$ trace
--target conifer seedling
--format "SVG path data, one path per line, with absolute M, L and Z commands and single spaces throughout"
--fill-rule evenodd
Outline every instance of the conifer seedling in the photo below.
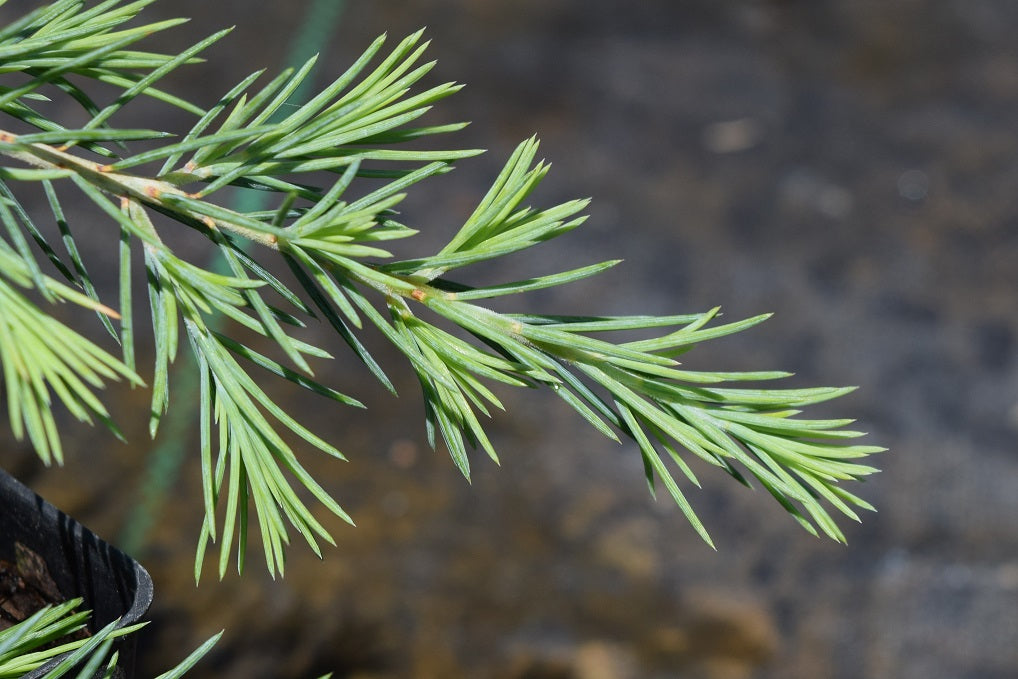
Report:
M 320 407 L 360 408 L 355 386 L 317 382 L 312 363 L 329 359 L 358 361 L 390 391 L 394 385 L 361 336 L 372 326 L 406 358 L 421 383 L 428 443 L 447 449 L 456 467 L 469 479 L 473 450 L 499 460 L 483 424 L 509 387 L 532 389 L 563 400 L 610 442 L 633 441 L 651 489 L 662 486 L 705 542 L 714 543 L 685 496 L 699 481 L 688 461 L 698 458 L 748 486 L 765 488 L 806 530 L 844 542 L 835 514 L 858 520 L 856 510 L 873 508 L 851 490 L 852 483 L 878 470 L 863 461 L 882 448 L 855 443 L 849 419 L 811 419 L 802 409 L 846 394 L 850 388 L 785 388 L 771 386 L 789 373 L 687 370 L 678 359 L 698 344 L 750 329 L 768 316 L 719 323 L 719 309 L 673 315 L 585 316 L 527 314 L 526 292 L 568 284 L 598 286 L 596 275 L 620 263 L 613 259 L 531 278 L 478 286 L 467 269 L 560 237 L 581 238 L 587 200 L 532 206 L 529 197 L 549 172 L 534 138 L 522 141 L 451 239 L 440 249 L 401 259 L 388 252 L 388 241 L 414 238 L 414 222 L 398 208 L 408 192 L 428 192 L 428 179 L 469 163 L 478 150 L 457 148 L 453 139 L 463 124 L 428 125 L 426 112 L 461 87 L 453 82 L 423 88 L 419 82 L 432 68 L 421 32 L 397 41 L 379 36 L 346 71 L 304 102 L 290 101 L 312 70 L 314 59 L 274 76 L 258 71 L 205 101 L 190 101 L 162 88 L 162 79 L 179 69 L 195 69 L 203 51 L 230 33 L 220 30 L 176 55 L 146 51 L 146 37 L 182 24 L 183 19 L 146 23 L 137 17 L 150 2 L 55 0 L 0 25 L 0 366 L 11 433 L 30 444 L 46 464 L 63 461 L 58 407 L 84 422 L 99 421 L 117 432 L 100 395 L 104 384 L 122 379 L 150 392 L 149 431 L 156 437 L 174 387 L 171 368 L 184 351 L 192 353 L 200 387 L 198 420 L 204 515 L 197 537 L 195 579 L 213 550 L 216 573 L 244 568 L 249 530 L 257 530 L 267 570 L 283 574 L 286 549 L 295 531 L 316 554 L 335 541 L 304 497 L 348 522 L 351 518 L 301 462 L 316 451 L 343 460 L 345 454 L 273 400 L 265 388 L 271 380 L 287 380 L 325 399 Z M 0 674 L 26 652 L 32 634 L 66 622 L 70 609 L 63 604 L 0 634 Z M 140 97 L 191 116 L 189 129 L 128 129 L 118 126 L 118 113 Z M 107 240 L 118 259 L 119 295 L 100 295 L 77 244 L 82 237 Z M 184 257 L 163 239 L 173 229 L 195 230 L 228 265 L 225 273 Z M 52 313 L 60 303 L 78 306 L 107 330 L 105 340 L 91 340 Z M 22 203 L 27 184 L 42 187 L 59 240 Z M 269 209 L 233 210 L 224 197 L 229 186 L 263 192 Z M 105 667 L 112 628 L 90 639 L 74 656 Z M 75 218 L 83 199 L 105 214 L 106 230 L 85 234 Z M 154 363 L 143 365 L 136 357 L 136 325 L 151 323 Z M 331 328 L 335 340 L 311 345 L 300 330 L 311 323 Z M 133 317 L 133 298 L 147 296 L 150 318 Z M 251 331 L 273 344 L 270 354 L 249 345 Z M 215 640 L 165 676 L 180 676 Z M 53 115 L 70 104 L 78 113 L 66 119 Z

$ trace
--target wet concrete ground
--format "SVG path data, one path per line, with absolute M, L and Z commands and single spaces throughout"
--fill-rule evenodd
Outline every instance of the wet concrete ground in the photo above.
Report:
M 729 319 L 775 311 L 766 325 L 691 353 L 688 364 L 719 369 L 789 369 L 793 385 L 858 384 L 859 391 L 817 412 L 854 418 L 890 451 L 878 459 L 883 472 L 861 490 L 880 512 L 847 529 L 848 547 L 819 541 L 802 532 L 770 499 L 705 472 L 706 489 L 691 496 L 720 549 L 706 549 L 672 506 L 648 498 L 637 451 L 605 441 L 547 394 L 505 394 L 509 414 L 491 426 L 502 468 L 478 460 L 473 485 L 466 485 L 445 456 L 425 449 L 420 402 L 409 372 L 396 373 L 402 397 L 394 401 L 355 366 L 338 367 L 331 376 L 368 401 L 370 417 L 305 405 L 309 426 L 334 434 L 352 461 L 315 469 L 358 522 L 356 530 L 335 526 L 339 546 L 321 563 L 295 547 L 284 582 L 271 583 L 253 567 L 243 581 L 190 583 L 190 555 L 197 519 L 197 467 L 190 462 L 143 559 L 156 577 L 157 605 L 146 670 L 161 670 L 211 632 L 227 625 L 227 638 L 199 676 L 310 676 L 330 668 L 347 677 L 892 678 L 994 679 L 1018 675 L 1018 192 L 1018 44 L 1018 7 L 1007 0 L 682 2 L 436 0 L 410 3 L 350 3 L 323 72 L 338 73 L 379 32 L 396 38 L 427 24 L 439 80 L 458 80 L 469 87 L 441 106 L 434 120 L 473 120 L 459 141 L 492 150 L 408 201 L 404 212 L 426 228 L 421 240 L 437 244 L 470 209 L 518 140 L 537 132 L 553 168 L 537 200 L 594 196 L 589 224 L 531 260 L 479 273 L 491 278 L 624 256 L 626 263 L 601 278 L 534 299 L 535 310 L 682 313 L 722 305 Z M 239 25 L 196 81 L 176 83 L 197 98 L 211 98 L 254 68 L 279 63 L 305 3 L 178 2 L 153 7 L 153 13 L 202 16 L 190 26 Z M 141 473 L 140 448 L 115 449 L 93 491 L 67 487 L 66 479 L 95 477 L 95 455 L 112 445 L 102 432 L 85 431 L 70 454 L 69 469 L 36 475 L 33 484 L 101 532 L 115 533 L 129 499 L 108 498 Z

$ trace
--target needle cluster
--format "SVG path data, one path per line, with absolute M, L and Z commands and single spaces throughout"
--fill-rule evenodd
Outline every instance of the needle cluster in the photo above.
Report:
M 296 332 L 312 319 L 332 327 L 338 340 L 390 390 L 393 385 L 360 337 L 372 325 L 406 357 L 421 382 L 429 442 L 443 444 L 462 473 L 469 478 L 472 448 L 499 459 L 483 425 L 491 410 L 504 408 L 496 392 L 506 387 L 547 388 L 610 440 L 634 440 L 651 486 L 662 485 L 704 540 L 712 542 L 681 487 L 700 484 L 689 461 L 696 457 L 748 485 L 760 484 L 808 530 L 844 540 L 832 512 L 857 519 L 855 508 L 871 509 L 845 485 L 877 471 L 860 461 L 881 448 L 851 443 L 850 421 L 802 418 L 801 408 L 847 393 L 843 388 L 781 389 L 757 384 L 788 376 L 780 372 L 707 372 L 684 369 L 676 359 L 695 345 L 747 329 L 767 316 L 717 325 L 718 310 L 671 316 L 576 316 L 497 312 L 486 301 L 587 279 L 617 264 L 614 260 L 528 279 L 475 287 L 460 268 L 520 252 L 580 227 L 586 200 L 533 208 L 527 200 L 548 172 L 534 138 L 523 141 L 451 240 L 435 253 L 397 260 L 385 243 L 415 235 L 396 210 L 407 192 L 479 151 L 458 149 L 418 150 L 463 125 L 418 125 L 430 106 L 460 89 L 455 83 L 418 87 L 434 63 L 422 61 L 427 44 L 417 32 L 385 51 L 385 36 L 374 41 L 348 70 L 304 103 L 291 100 L 310 75 L 314 60 L 267 80 L 256 71 L 212 102 L 190 102 L 157 87 L 168 74 L 199 61 L 202 51 L 229 33 L 221 30 L 176 55 L 139 51 L 134 43 L 182 22 L 139 23 L 136 16 L 151 0 L 101 2 L 89 8 L 79 0 L 55 0 L 0 28 L 0 111 L 10 124 L 0 124 L 0 360 L 11 431 L 29 440 L 43 460 L 61 462 L 60 432 L 52 410 L 58 401 L 79 420 L 112 423 L 97 393 L 110 380 L 124 379 L 151 388 L 150 431 L 154 437 L 169 403 L 171 368 L 183 346 L 194 354 L 200 379 L 199 420 L 205 513 L 197 548 L 196 578 L 211 544 L 218 544 L 220 577 L 234 557 L 242 568 L 249 525 L 256 522 L 268 570 L 282 573 L 291 530 L 300 534 L 314 550 L 333 540 L 303 496 L 345 520 L 350 518 L 303 466 L 294 438 L 335 458 L 343 455 L 272 400 L 262 385 L 266 371 L 344 406 L 362 407 L 356 398 L 315 380 L 310 359 L 329 359 L 338 347 L 309 345 Z M 118 244 L 119 297 L 102 301 L 76 245 L 77 229 L 64 206 L 68 191 L 83 195 L 109 217 L 107 239 Z M 187 131 L 117 128 L 116 114 L 140 96 L 194 116 Z M 186 260 L 162 238 L 173 227 L 202 233 L 228 266 L 223 273 Z M 60 301 L 95 311 L 117 348 L 106 350 L 55 318 L 50 308 Z M 132 296 L 145 286 L 154 338 L 154 366 L 136 365 Z M 61 239 L 52 244 L 19 199 L 19 185 L 41 184 Z M 219 192 L 229 186 L 257 190 L 274 200 L 270 210 L 241 211 L 227 207 Z M 79 109 L 87 120 L 73 126 L 44 112 L 56 98 Z M 272 342 L 276 356 L 265 355 L 241 339 L 252 332 Z M 93 99 L 95 82 L 117 89 L 110 102 Z M 611 341 L 619 331 L 642 331 L 646 339 Z

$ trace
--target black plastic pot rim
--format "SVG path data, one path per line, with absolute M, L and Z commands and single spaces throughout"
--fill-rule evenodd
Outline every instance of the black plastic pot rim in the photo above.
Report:
M 14 543 L 21 543 L 43 558 L 60 593 L 69 600 L 80 597 L 84 600 L 82 608 L 91 611 L 89 627 L 93 633 L 119 618 L 118 628 L 138 623 L 149 609 L 154 593 L 151 577 L 139 563 L 97 536 L 92 531 L 45 500 L 0 468 L 0 559 L 14 561 Z M 132 634 L 117 641 L 120 658 L 121 677 L 130 677 L 133 672 L 134 640 Z M 59 662 L 59 658 L 26 675 L 25 679 L 42 678 L 52 665 Z

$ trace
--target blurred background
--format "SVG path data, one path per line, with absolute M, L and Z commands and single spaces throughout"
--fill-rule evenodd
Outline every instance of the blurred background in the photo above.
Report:
M 393 399 L 354 361 L 322 370 L 320 379 L 366 401 L 369 411 L 344 411 L 277 385 L 274 393 L 347 454 L 351 461 L 306 460 L 359 526 L 330 523 L 338 542 L 322 563 L 297 543 L 290 551 L 285 580 L 271 582 L 252 553 L 247 573 L 216 584 L 211 568 L 197 589 L 190 573 L 200 505 L 195 433 L 190 422 L 160 438 L 178 452 L 151 456 L 145 432 L 147 393 L 113 389 L 108 393 L 131 445 L 117 444 L 103 429 L 71 428 L 65 469 L 43 470 L 3 424 L 0 463 L 99 533 L 123 544 L 133 520 L 143 522 L 133 550 L 156 579 L 156 601 L 140 660 L 142 677 L 164 671 L 217 629 L 228 633 L 194 677 L 309 677 L 333 670 L 338 678 L 630 679 L 1001 678 L 1018 676 L 1018 133 L 1018 4 L 1010 0 L 559 0 L 419 0 L 399 3 L 335 1 L 326 28 L 333 33 L 317 72 L 322 82 L 342 72 L 376 35 L 388 30 L 392 42 L 425 25 L 438 64 L 429 81 L 468 84 L 426 120 L 473 121 L 452 143 L 490 151 L 412 193 L 403 210 L 406 223 L 423 228 L 415 247 L 431 252 L 471 210 L 518 141 L 536 133 L 553 168 L 534 202 L 594 196 L 587 225 L 532 256 L 481 272 L 501 281 L 622 256 L 627 262 L 597 279 L 535 297 L 529 310 L 577 313 L 687 313 L 722 305 L 728 321 L 769 311 L 776 317 L 751 331 L 696 348 L 686 365 L 719 370 L 784 369 L 796 372 L 788 386 L 859 384 L 857 393 L 814 409 L 819 416 L 856 417 L 871 441 L 891 449 L 875 462 L 884 471 L 858 490 L 880 511 L 846 527 L 847 547 L 806 535 L 770 498 L 708 471 L 690 499 L 716 540 L 717 553 L 703 544 L 668 500 L 649 498 L 637 449 L 605 440 L 550 394 L 502 391 L 509 412 L 490 427 L 502 467 L 477 457 L 472 486 L 424 440 L 423 407 L 410 370 L 389 368 L 401 395 Z M 154 4 L 147 17 L 194 16 L 195 20 L 157 41 L 175 50 L 218 28 L 236 23 L 235 32 L 208 52 L 209 63 L 177 74 L 167 88 L 207 105 L 254 68 L 280 69 L 312 3 L 177 0 Z M 172 112 L 145 125 L 184 132 L 188 119 Z M 110 243 L 97 238 L 84 255 L 99 270 Z

